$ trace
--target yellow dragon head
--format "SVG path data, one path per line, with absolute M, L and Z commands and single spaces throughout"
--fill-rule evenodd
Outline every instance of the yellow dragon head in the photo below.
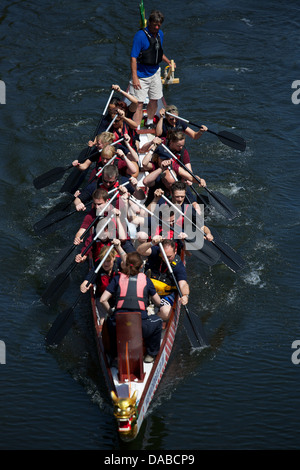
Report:
M 133 393 L 132 397 L 122 398 L 117 397 L 114 391 L 112 390 L 111 395 L 114 405 L 114 415 L 117 420 L 118 425 L 118 429 L 120 436 L 123 440 L 131 440 L 136 436 L 137 432 L 137 425 L 136 421 L 138 416 L 137 411 L 136 398 L 137 400 L 137 390 Z

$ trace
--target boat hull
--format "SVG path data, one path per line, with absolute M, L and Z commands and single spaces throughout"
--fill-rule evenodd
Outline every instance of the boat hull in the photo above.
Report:
M 107 351 L 105 334 L 106 335 L 105 324 L 101 325 L 94 292 L 92 288 L 91 298 L 95 337 L 100 364 L 106 383 L 107 387 L 112 399 L 118 432 L 120 439 L 127 442 L 135 439 L 140 429 L 168 363 L 174 342 L 180 317 L 180 303 L 176 293 L 174 304 L 171 311 L 170 317 L 162 332 L 162 338 L 159 352 L 154 362 L 150 364 L 143 363 L 143 372 L 141 380 L 131 379 L 131 374 L 128 375 L 131 380 L 126 379 L 120 380 L 117 368 L 110 365 L 109 357 Z M 130 416 L 121 416 L 120 411 L 121 406 L 120 401 L 130 399 L 135 393 L 135 400 L 132 404 L 132 412 Z M 123 406 L 127 409 L 129 405 Z

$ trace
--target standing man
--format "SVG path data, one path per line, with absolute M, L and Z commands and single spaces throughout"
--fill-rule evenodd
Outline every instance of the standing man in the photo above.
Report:
M 159 29 L 164 20 L 163 14 L 159 10 L 155 10 L 150 13 L 147 27 L 138 31 L 134 37 L 131 53 L 131 69 L 132 79 L 131 77 L 129 92 L 138 99 L 138 105 L 134 117 L 135 122 L 140 125 L 143 113 L 143 105 L 148 95 L 149 101 L 147 108 L 147 128 L 153 127 L 153 119 L 157 109 L 157 101 L 163 97 L 160 64 L 163 59 L 169 66 L 172 62 L 164 55 L 162 46 L 163 44 L 163 32 Z

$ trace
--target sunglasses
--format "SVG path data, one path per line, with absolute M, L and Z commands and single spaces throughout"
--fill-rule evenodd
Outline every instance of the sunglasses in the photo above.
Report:
M 102 182 L 106 184 L 115 184 L 116 182 L 116 180 L 110 181 L 106 180 L 103 178 L 102 177 Z

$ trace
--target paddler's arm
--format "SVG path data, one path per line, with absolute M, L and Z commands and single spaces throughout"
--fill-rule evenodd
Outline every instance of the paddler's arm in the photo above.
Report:
M 206 186 L 206 182 L 205 179 L 201 178 L 200 177 L 196 175 L 199 180 L 201 181 L 201 186 L 196 179 L 187 172 L 181 168 L 180 168 L 178 173 L 181 177 L 182 179 L 187 181 L 187 183 L 190 182 L 199 184 L 200 187 L 204 187 Z
M 127 157 L 128 159 L 137 163 L 139 162 L 139 158 L 138 154 L 130 144 L 130 137 L 128 134 L 124 134 L 124 138 L 125 144 L 127 148 L 129 151 L 127 155 Z
M 118 209 L 114 208 L 112 212 L 115 214 L 116 225 L 118 234 L 118 238 L 121 240 L 126 240 L 127 238 L 127 234 L 122 222 L 120 219 L 121 211 Z
M 155 305 L 159 307 L 161 302 L 161 300 L 160 296 L 156 293 L 155 295 L 151 297 L 151 299 L 154 305 Z
M 122 247 L 121 245 L 121 241 L 118 239 L 113 239 L 113 243 L 117 251 L 120 256 L 121 260 L 124 262 L 126 262 L 126 253 Z
M 182 294 L 181 301 L 182 305 L 186 305 L 188 302 L 189 292 L 190 294 L 189 286 L 187 282 L 188 281 L 182 280 L 181 279 L 178 283 L 179 286 Z
M 127 166 L 127 171 L 131 176 L 136 174 L 137 168 L 136 163 L 130 160 L 127 157 L 121 149 L 118 149 L 116 152 L 119 158 L 125 161 L 125 162 Z
M 204 233 L 207 240 L 209 241 L 213 241 L 214 238 L 210 230 L 207 226 L 204 225 L 201 229 Z
M 133 129 L 137 129 L 138 126 L 136 122 L 126 116 L 124 110 L 119 108 L 117 110 L 118 113 L 129 126 L 129 127 Z
M 137 252 L 142 256 L 150 256 L 152 251 L 152 246 L 158 245 L 159 243 L 163 241 L 163 237 L 162 237 L 159 235 L 155 235 L 152 240 L 151 242 L 147 242 L 143 243 L 137 248 Z
M 157 188 L 154 193 L 154 197 L 150 204 L 146 208 L 152 212 L 154 211 L 158 202 L 164 193 L 164 192 L 161 188 Z
M 165 54 L 163 54 L 162 59 L 163 61 L 167 63 L 167 65 L 171 66 L 171 60 L 167 58 Z M 176 65 L 174 61 L 174 68 L 176 68 Z
M 156 136 L 161 136 L 163 132 L 163 122 L 165 115 L 165 108 L 161 108 L 159 112 L 160 117 L 157 123 L 156 128 Z
M 86 206 L 84 204 L 78 196 L 76 196 L 74 200 L 75 209 L 78 211 L 84 211 L 86 210 Z
M 209 129 L 204 125 L 202 125 L 200 129 L 197 132 L 192 129 L 188 127 L 184 131 L 186 135 L 187 135 L 195 140 L 198 140 L 203 134 L 203 133 L 207 131 Z
M 146 176 L 145 176 L 144 180 L 144 184 L 149 187 L 153 186 L 155 183 L 156 178 L 163 172 L 163 169 L 161 168 L 157 168 L 157 169 L 151 172 Z
M 122 90 L 119 85 L 114 85 L 113 83 L 112 87 L 115 91 L 119 92 L 132 103 L 137 105 L 138 103 L 138 99 L 134 96 Z
M 109 304 L 109 300 L 112 296 L 112 294 L 106 290 L 105 290 L 102 295 L 100 299 L 100 303 L 107 313 L 110 315 L 113 313 L 111 308 Z
M 137 60 L 135 57 L 131 57 L 130 64 L 131 68 L 132 80 L 133 87 L 136 89 L 141 89 L 140 81 L 139 80 L 137 74 Z

